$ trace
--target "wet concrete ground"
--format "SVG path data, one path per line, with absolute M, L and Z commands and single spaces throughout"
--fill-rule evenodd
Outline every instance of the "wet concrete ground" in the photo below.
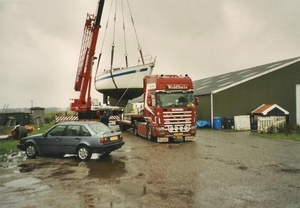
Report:
M 135 136 L 129 132 L 124 133 L 125 146 L 114 152 L 108 157 L 104 157 L 94 154 L 90 162 L 82 162 L 69 155 L 63 158 L 42 157 L 35 159 L 27 159 L 22 155 L 16 155 L 10 168 L 0 168 L 0 195 L 1 207 L 300 207 L 300 142 L 261 138 L 252 135 L 248 132 L 239 132 L 207 130 L 197 130 L 197 141 L 185 143 L 158 144 Z

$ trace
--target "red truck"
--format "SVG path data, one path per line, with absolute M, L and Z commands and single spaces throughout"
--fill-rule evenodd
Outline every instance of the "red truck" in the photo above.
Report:
M 199 99 L 194 97 L 194 91 L 192 79 L 187 75 L 183 76 L 171 75 L 150 75 L 144 77 L 143 82 L 144 93 L 143 98 L 144 106 L 141 112 L 136 114 L 132 114 L 127 120 L 123 119 L 117 121 L 121 130 L 126 130 L 132 127 L 134 135 L 139 135 L 146 138 L 151 141 L 163 142 L 182 141 L 190 141 L 195 140 L 196 130 L 196 107 L 199 103 Z

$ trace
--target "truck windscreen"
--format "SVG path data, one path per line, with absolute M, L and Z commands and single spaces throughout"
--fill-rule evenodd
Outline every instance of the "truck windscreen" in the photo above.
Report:
M 168 93 L 160 92 L 156 94 L 156 106 L 159 107 L 184 107 L 188 105 L 194 105 L 194 94 L 193 92 L 181 93 L 183 92 L 178 92 Z

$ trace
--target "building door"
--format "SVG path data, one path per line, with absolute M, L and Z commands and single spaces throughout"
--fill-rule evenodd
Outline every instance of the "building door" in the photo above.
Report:
M 297 124 L 300 124 L 300 84 L 297 84 L 296 87 L 296 120 Z

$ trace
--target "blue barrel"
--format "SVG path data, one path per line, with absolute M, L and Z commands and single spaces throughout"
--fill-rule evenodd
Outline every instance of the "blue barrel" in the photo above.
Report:
M 222 128 L 221 119 L 221 117 L 214 117 L 213 120 L 213 128 L 216 130 L 218 130 Z

